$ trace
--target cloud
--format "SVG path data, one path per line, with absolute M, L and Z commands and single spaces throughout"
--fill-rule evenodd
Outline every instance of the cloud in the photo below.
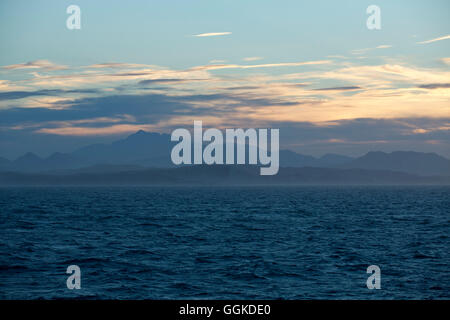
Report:
M 333 62 L 330 60 L 322 60 L 318 61 L 299 62 L 287 63 L 272 63 L 266 64 L 246 65 L 230 64 L 226 64 L 208 65 L 191 68 L 191 70 L 208 70 L 231 69 L 248 69 L 261 68 L 284 67 L 301 66 L 312 65 L 316 65 L 329 64 Z
M 202 81 L 207 79 L 191 79 L 171 78 L 158 78 L 156 79 L 148 79 L 139 81 L 138 83 L 142 85 L 156 84 L 161 83 L 177 83 L 191 81 Z
M 21 99 L 36 96 L 52 96 L 64 94 L 78 93 L 97 93 L 98 91 L 94 89 L 88 89 L 66 90 L 61 90 L 57 89 L 51 90 L 44 89 L 46 90 L 28 91 L 16 91 L 0 92 L 0 100 L 10 100 Z
M 439 59 L 439 61 L 446 65 L 450 65 L 450 57 L 446 57 Z
M 364 48 L 362 49 L 355 49 L 350 51 L 351 54 L 356 55 L 364 54 L 371 50 L 373 50 L 373 48 Z
M 71 88 L 82 86 L 92 88 L 92 86 L 98 86 L 102 87 L 143 80 L 163 78 L 166 79 L 170 78 L 173 79 L 177 78 L 184 79 L 188 78 L 193 79 L 197 78 L 201 79 L 208 78 L 209 74 L 201 70 L 175 70 L 154 66 L 146 66 L 145 68 L 131 69 L 116 67 L 111 70 L 101 70 L 101 68 L 95 69 L 81 70 L 69 73 L 43 75 L 36 72 L 32 73 L 33 78 L 25 80 L 29 85 L 48 88 L 55 87 Z
M 214 33 L 204 33 L 193 35 L 195 37 L 209 37 L 220 36 L 229 35 L 233 33 L 231 32 L 216 32 Z
M 380 45 L 375 48 L 377 49 L 381 49 L 390 48 L 393 46 L 391 45 Z
M 33 72 L 23 79 L 14 81 L 4 80 L 0 81 L 0 91 L 24 91 L 20 93 L 9 93 L 10 98 L 19 99 L 26 96 L 51 94 L 51 92 L 26 93 L 33 91 L 40 91 L 35 89 L 55 90 L 86 89 L 96 88 L 101 93 L 117 91 L 132 90 L 136 91 L 149 90 L 142 85 L 156 83 L 161 83 L 167 86 L 159 90 L 168 90 L 177 85 L 178 90 L 214 90 L 219 87 L 230 86 L 226 83 L 236 85 L 236 81 L 251 82 L 259 81 L 259 77 L 247 78 L 240 76 L 227 79 L 213 74 L 209 71 L 225 69 L 247 69 L 304 66 L 313 66 L 332 63 L 331 60 L 313 61 L 286 63 L 252 64 L 247 65 L 235 64 L 213 64 L 196 66 L 189 69 L 177 70 L 156 66 L 147 66 L 140 68 L 129 69 L 130 64 L 105 63 L 72 69 L 68 72 L 44 74 Z M 152 90 L 158 90 L 155 86 Z M 0 103 L 0 108 L 4 107 Z M 8 98 L 5 94 L 4 99 Z
M 13 130 L 34 129 L 39 129 L 38 131 L 42 129 L 42 127 L 60 128 L 64 128 L 71 127 L 75 125 L 90 125 L 107 124 L 111 124 L 125 122 L 136 122 L 135 117 L 127 114 L 118 115 L 107 117 L 101 117 L 89 118 L 74 120 L 52 121 L 48 121 L 37 123 L 26 123 L 13 126 L 9 127 Z
M 210 60 L 209 63 L 212 64 L 216 64 L 225 63 L 226 61 L 227 60 L 219 59 L 212 59 L 214 60 Z
M 417 42 L 417 44 L 427 44 L 435 42 L 444 40 L 449 39 L 450 39 L 450 35 L 445 35 L 447 36 L 444 36 L 436 38 L 433 39 L 420 42 Z
M 380 45 L 374 48 L 371 48 L 355 49 L 351 51 L 351 54 L 355 55 L 359 55 L 368 53 L 370 51 L 377 49 L 383 49 L 390 48 L 393 46 L 391 45 Z
M 450 83 L 435 83 L 431 84 L 423 84 L 418 86 L 419 88 L 428 89 L 448 88 L 450 88 Z
M 328 55 L 327 58 L 336 59 L 347 59 L 347 57 L 342 55 Z
M 357 86 L 343 86 L 341 87 L 336 87 L 322 88 L 314 89 L 312 90 L 319 91 L 344 91 L 357 90 L 362 89 L 361 87 Z
M 261 60 L 264 58 L 260 57 L 247 57 L 242 59 L 245 61 L 254 61 Z
M 335 80 L 357 83 L 362 86 L 371 88 L 393 86 L 403 86 L 406 84 L 412 85 L 432 83 L 446 83 L 450 77 L 450 72 L 431 68 L 421 68 L 413 66 L 394 64 L 383 64 L 381 65 L 350 65 L 343 68 L 333 69 L 322 72 L 312 72 L 292 74 L 289 76 L 290 78 L 305 79 L 309 78 Z
M 112 68 L 133 68 L 146 67 L 150 67 L 147 65 L 138 64 L 124 63 L 120 63 L 108 62 L 106 63 L 100 63 L 87 66 L 87 68 L 97 69 Z
M 102 70 L 98 68 L 42 75 L 36 73 L 34 78 L 12 82 L 26 85 L 28 90 L 12 90 L 0 94 L 0 126 L 15 127 L 38 124 L 34 130 L 47 129 L 46 134 L 81 134 L 81 129 L 68 130 L 59 128 L 105 127 L 105 123 L 97 121 L 78 123 L 72 122 L 78 120 L 108 118 L 121 114 L 128 114 L 139 121 L 125 119 L 112 125 L 151 125 L 154 130 L 166 130 L 174 125 L 188 125 L 195 119 L 201 118 L 218 127 L 229 126 L 265 127 L 277 122 L 296 123 L 303 121 L 320 124 L 359 118 L 443 117 L 448 115 L 448 95 L 442 84 L 448 83 L 449 72 L 435 68 L 420 68 L 415 66 L 386 64 L 380 65 L 334 64 L 329 60 L 242 65 L 238 64 L 203 65 L 188 69 L 176 70 L 156 66 L 134 69 L 123 68 L 115 65 L 113 70 Z M 131 130 L 136 127 L 119 126 L 113 129 L 89 130 L 92 135 Z M 267 69 L 273 67 L 287 67 L 274 73 L 261 71 L 250 74 L 240 73 L 240 69 Z M 223 75 L 210 72 L 222 69 L 237 69 L 237 71 Z M 292 73 L 293 66 L 311 66 L 297 73 Z M 435 88 L 437 83 L 442 90 L 423 90 Z M 152 86 L 152 84 L 164 84 L 164 86 Z M 428 108 L 422 107 L 425 100 Z M 41 87 L 45 90 L 32 90 Z
M 71 127 L 47 128 L 43 128 L 36 131 L 38 133 L 50 134 L 66 136 L 94 136 L 111 135 L 125 133 L 132 133 L 141 130 L 151 131 L 155 129 L 155 127 L 150 125 L 138 124 L 120 124 L 116 125 L 102 127 L 79 127 L 75 126 Z
M 27 88 L 26 87 L 19 85 L 18 85 L 11 81 L 7 80 L 0 80 L 0 92 L 5 91 L 19 90 L 23 90 Z
M 33 61 L 24 63 L 5 66 L 3 66 L 3 69 L 9 70 L 22 69 L 34 69 L 55 70 L 62 70 L 67 69 L 67 67 L 62 65 L 58 65 L 51 62 L 47 60 L 37 60 Z

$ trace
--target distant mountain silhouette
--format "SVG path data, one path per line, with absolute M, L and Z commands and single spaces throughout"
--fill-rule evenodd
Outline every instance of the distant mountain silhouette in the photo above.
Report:
M 449 160 L 434 153 L 426 153 L 407 151 L 396 151 L 391 153 L 379 152 L 370 152 L 365 155 L 347 163 L 341 165 L 340 168 L 357 168 L 375 170 L 388 170 L 397 171 L 421 175 L 450 175 L 450 160 Z
M 41 168 L 43 164 L 43 159 L 42 159 L 33 153 L 29 152 L 13 161 L 13 163 L 14 167 L 25 170 L 26 168 L 30 168 L 30 167 L 34 168 L 41 169 Z
M 5 159 L 6 161 L 0 160 L 0 170 L 5 171 L 9 170 L 16 171 L 28 172 L 51 171 L 62 169 L 66 169 L 74 167 L 80 167 L 87 164 L 87 163 L 79 160 L 72 156 L 68 154 L 58 153 L 53 154 L 47 158 L 43 159 L 33 153 L 29 152 L 19 157 L 16 160 L 12 161 Z
M 76 150 L 72 155 L 86 160 L 91 164 L 101 163 L 118 164 L 135 164 L 151 166 L 171 166 L 170 157 L 171 150 L 174 144 L 170 139 L 170 134 L 151 133 L 141 130 L 124 139 L 108 144 L 100 144 L 92 145 Z
M 41 158 L 34 154 L 29 152 L 13 161 L 5 159 L 0 161 L 0 170 L 4 171 L 8 170 L 30 172 L 35 172 L 61 170 L 75 169 L 99 164 L 106 165 L 128 165 L 154 167 L 173 167 L 170 157 L 170 153 L 174 143 L 170 141 L 170 134 L 149 133 L 141 130 L 133 134 L 122 140 L 116 141 L 110 144 L 95 144 L 84 147 L 77 150 L 72 153 L 62 153 L 56 152 L 44 159 Z
M 85 168 L 91 172 L 119 172 L 124 169 L 132 170 L 144 167 L 163 168 L 170 168 L 175 167 L 170 158 L 171 151 L 176 142 L 171 142 L 169 134 L 152 133 L 140 130 L 124 139 L 119 140 L 109 144 L 99 144 L 89 145 L 70 153 L 61 153 L 57 152 L 44 159 L 30 152 L 12 161 L 0 157 L 0 171 L 39 172 L 73 172 L 78 169 Z M 450 160 L 433 153 L 410 152 L 398 151 L 390 153 L 378 152 L 370 152 L 361 157 L 356 158 L 335 154 L 327 154 L 319 158 L 308 155 L 304 155 L 288 150 L 280 150 L 280 167 L 285 168 L 291 167 L 295 168 L 310 167 L 348 169 L 357 169 L 395 171 L 427 176 L 431 175 L 450 176 Z

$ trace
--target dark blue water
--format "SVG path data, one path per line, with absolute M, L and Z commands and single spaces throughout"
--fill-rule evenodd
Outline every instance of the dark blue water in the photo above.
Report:
M 0 298 L 38 299 L 43 298 L 186 299 L 226 298 L 237 299 L 308 299 L 312 298 L 335 299 L 450 299 L 449 241 L 450 221 L 450 187 L 341 187 L 173 188 L 140 187 L 108 188 L 56 188 L 0 188 Z M 66 286 L 66 267 L 73 264 L 81 266 L 81 290 L 69 290 Z M 381 268 L 381 290 L 368 290 L 366 286 L 366 268 L 373 263 Z

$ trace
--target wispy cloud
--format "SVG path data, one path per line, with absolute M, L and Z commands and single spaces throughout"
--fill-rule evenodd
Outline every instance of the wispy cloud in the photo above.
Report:
M 416 42 L 419 44 L 427 44 L 435 42 L 444 40 L 449 39 L 450 39 L 450 35 L 445 35 L 447 36 L 444 36 L 428 40 L 420 42 Z
M 450 65 L 450 57 L 445 57 L 438 60 L 445 64 L 448 65 Z
M 359 55 L 368 53 L 370 51 L 377 49 L 385 49 L 393 47 L 391 46 L 393 45 L 388 45 L 384 44 L 386 45 L 380 45 L 374 48 L 370 48 L 356 49 L 351 51 L 351 54 L 355 55 Z
M 205 81 L 208 79 L 194 79 L 170 78 L 157 78 L 155 79 L 148 79 L 139 81 L 138 83 L 142 85 L 157 84 L 180 83 L 188 82 L 201 81 Z
M 25 89 L 25 87 L 18 85 L 8 80 L 0 80 L 0 93 L 3 91 L 23 90 Z
M 70 127 L 48 128 L 43 128 L 36 131 L 38 133 L 52 134 L 56 135 L 71 136 L 93 136 L 109 135 L 125 133 L 130 133 L 135 132 L 139 130 L 144 130 L 151 131 L 155 129 L 155 127 L 151 125 L 133 124 L 120 124 L 104 127 Z
M 68 94 L 73 93 L 77 94 L 84 93 L 97 93 L 97 90 L 93 89 L 85 89 L 67 90 L 63 90 L 55 89 L 51 90 L 45 89 L 46 90 L 28 91 L 16 91 L 0 92 L 0 100 L 12 100 L 19 99 L 36 96 L 56 96 L 62 94 Z
M 216 32 L 214 33 L 204 33 L 193 35 L 195 37 L 209 37 L 220 36 L 229 35 L 233 33 L 231 32 Z
M 322 88 L 314 89 L 312 90 L 319 91 L 345 91 L 358 90 L 363 89 L 359 86 L 344 86 L 340 87 L 334 87 Z
M 264 58 L 260 57 L 254 56 L 256 57 L 247 57 L 242 59 L 245 61 L 254 61 L 261 60 Z
M 96 69 L 113 68 L 131 68 L 148 67 L 148 65 L 136 64 L 128 63 L 124 63 L 106 62 L 108 63 L 103 63 L 93 64 L 86 67 L 89 68 Z
M 333 62 L 330 60 L 319 60 L 317 61 L 298 62 L 286 63 L 278 63 L 262 64 L 248 65 L 230 64 L 226 64 L 208 65 L 195 67 L 190 70 L 206 70 L 229 69 L 246 69 L 261 68 L 282 67 L 299 66 L 310 65 L 314 65 L 329 64 Z
M 375 48 L 377 49 L 383 49 L 390 48 L 393 46 L 391 45 L 380 45 Z
M 348 57 L 341 55 L 328 55 L 327 58 L 338 59 L 345 59 Z
M 450 83 L 433 83 L 431 84 L 423 84 L 418 86 L 419 88 L 426 89 L 437 89 L 446 88 L 450 88 Z
M 60 70 L 67 69 L 67 67 L 62 65 L 58 65 L 51 62 L 47 60 L 36 60 L 34 61 L 18 64 L 3 66 L 3 69 L 9 70 L 20 69 L 36 69 L 55 70 Z
M 350 52 L 351 54 L 356 55 L 364 54 L 373 49 L 371 48 L 364 48 L 362 49 L 355 49 Z
M 219 64 L 227 62 L 225 61 L 227 60 L 219 59 L 212 59 L 214 60 L 210 60 L 209 63 L 214 64 Z

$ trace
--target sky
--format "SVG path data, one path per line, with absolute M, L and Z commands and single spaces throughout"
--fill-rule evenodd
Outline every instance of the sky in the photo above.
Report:
M 353 1 L 123 1 L 1 0 L 0 5 L 0 156 L 13 159 L 29 151 L 45 157 L 54 152 L 70 152 L 85 145 L 115 141 L 140 130 L 169 133 L 176 128 L 192 129 L 194 120 L 203 120 L 203 127 L 228 128 L 280 128 L 280 147 L 317 156 L 330 153 L 358 156 L 370 151 L 407 150 L 438 153 L 450 158 L 450 1 Z M 380 7 L 381 29 L 370 30 L 365 23 L 370 15 L 365 11 L 370 4 Z M 81 29 L 67 29 L 66 22 L 70 15 L 65 11 L 69 5 L 79 5 Z

